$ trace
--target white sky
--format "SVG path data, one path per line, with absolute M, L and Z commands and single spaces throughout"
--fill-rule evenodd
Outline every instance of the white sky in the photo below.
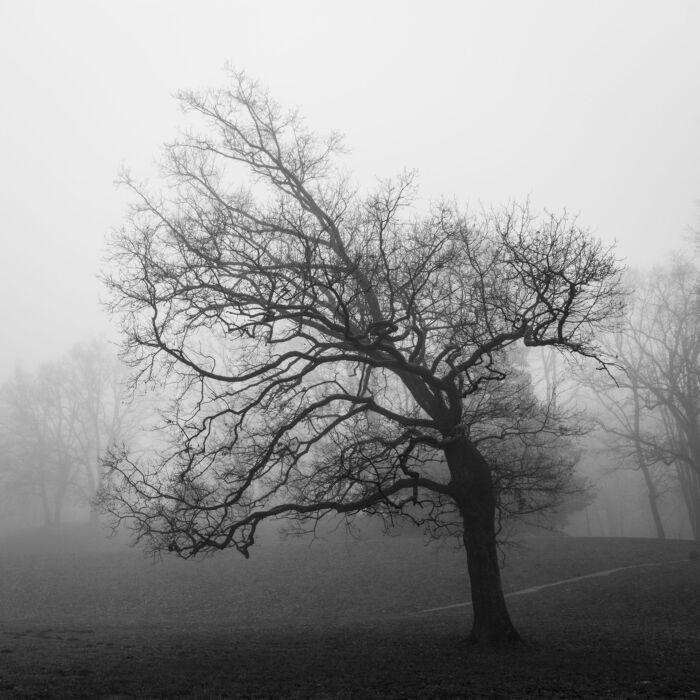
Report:
M 426 197 L 452 196 L 477 206 L 530 198 L 535 207 L 579 213 L 579 221 L 605 240 L 618 240 L 620 255 L 634 265 L 650 265 L 664 258 L 700 219 L 700 1 L 463 2 L 367 2 L 114 0 L 110 2 L 0 0 L 0 179 L 0 380 L 20 364 L 26 368 L 61 354 L 75 342 L 108 327 L 97 300 L 102 291 L 96 278 L 106 233 L 121 223 L 126 195 L 112 185 L 122 163 L 137 176 L 149 174 L 162 142 L 173 135 L 180 118 L 172 93 L 179 89 L 221 85 L 227 61 L 265 83 L 280 103 L 300 108 L 316 131 L 343 131 L 352 153 L 348 164 L 362 183 L 417 167 Z

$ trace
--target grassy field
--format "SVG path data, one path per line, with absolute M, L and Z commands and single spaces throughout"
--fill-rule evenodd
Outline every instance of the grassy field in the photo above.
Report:
M 578 581 L 508 599 L 514 621 L 527 643 L 508 652 L 479 650 L 466 644 L 470 612 L 467 606 L 425 613 L 420 611 L 468 600 L 464 553 L 449 546 L 423 546 L 420 539 L 387 538 L 369 541 L 295 542 L 260 547 L 248 562 L 232 552 L 194 563 L 168 558 L 156 564 L 137 551 L 78 532 L 75 537 L 23 535 L 0 542 L 0 697 L 97 698 L 368 698 L 506 698 L 691 697 L 700 695 L 700 563 L 689 560 L 692 542 L 553 537 L 527 539 L 506 551 L 503 581 L 508 592 L 617 567 L 643 565 L 606 576 Z

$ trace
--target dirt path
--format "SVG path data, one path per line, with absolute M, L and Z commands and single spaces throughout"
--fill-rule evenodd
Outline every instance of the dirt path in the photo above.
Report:
M 586 579 L 607 576 L 617 572 L 640 568 L 662 566 L 688 561 L 684 559 L 670 561 L 638 564 L 604 570 L 576 577 L 568 578 L 545 584 L 530 587 L 504 594 L 506 598 L 534 593 L 544 589 L 576 582 Z M 420 610 L 415 614 L 420 614 L 434 612 L 468 606 L 473 601 L 469 600 L 465 602 L 436 607 Z

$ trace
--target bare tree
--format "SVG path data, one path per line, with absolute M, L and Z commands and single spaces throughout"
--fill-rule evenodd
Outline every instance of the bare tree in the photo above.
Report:
M 595 373 L 589 372 L 582 377 L 582 382 L 591 389 L 597 405 L 603 412 L 597 412 L 597 422 L 604 434 L 603 441 L 606 451 L 615 455 L 616 464 L 612 469 L 632 469 L 640 472 L 643 476 L 651 515 L 658 539 L 666 539 L 659 506 L 665 462 L 664 455 L 659 453 L 657 436 L 661 427 L 660 416 L 647 408 L 640 382 L 640 373 L 646 356 L 648 341 L 639 330 L 646 321 L 647 306 L 650 300 L 647 295 L 641 293 L 641 279 L 637 276 L 632 278 L 632 285 L 637 291 L 628 307 L 625 327 L 609 339 L 610 352 L 616 356 L 619 369 L 615 374 L 615 384 L 603 380 Z
M 40 503 L 44 524 L 49 527 L 59 525 L 74 476 L 74 468 L 68 441 L 75 417 L 70 410 L 66 410 L 64 377 L 55 363 L 45 365 L 34 375 L 18 371 L 3 386 L 0 392 L 0 442 L 4 456 L 1 475 L 5 505 L 17 500 L 29 503 L 35 500 Z
M 205 124 L 204 135 L 191 134 L 166 147 L 164 173 L 170 183 L 169 196 L 150 194 L 127 176 L 125 181 L 138 197 L 131 218 L 112 243 L 113 272 L 106 275 L 115 311 L 121 315 L 128 353 L 146 377 L 179 381 L 181 395 L 163 426 L 169 428 L 173 446 L 148 460 L 134 459 L 125 451 L 112 454 L 110 488 L 104 493 L 103 507 L 118 520 L 126 519 L 152 547 L 186 556 L 233 546 L 246 556 L 263 519 L 313 520 L 327 513 L 402 512 L 409 507 L 434 523 L 453 522 L 456 513 L 467 552 L 474 616 L 471 639 L 485 644 L 517 639 L 502 592 L 494 526 L 498 493 L 484 445 L 555 429 L 547 411 L 531 412 L 512 395 L 507 417 L 491 399 L 513 370 L 506 351 L 517 343 L 530 347 L 548 345 L 602 362 L 592 334 L 619 313 L 618 267 L 613 255 L 564 216 L 535 220 L 524 207 L 471 219 L 451 204 L 439 204 L 423 217 L 411 212 L 414 182 L 407 173 L 363 196 L 336 165 L 341 140 L 335 135 L 323 140 L 310 133 L 296 113 L 285 113 L 260 87 L 242 75 L 233 75 L 229 89 L 180 95 L 185 110 Z M 253 178 L 247 190 L 235 185 L 242 172 Z
M 700 540 L 700 299 L 697 294 L 700 281 L 698 269 L 692 262 L 677 258 L 669 268 L 655 271 L 650 280 L 650 295 L 640 324 L 633 328 L 642 359 L 638 366 L 628 372 L 642 390 L 646 407 L 651 411 L 658 409 L 661 413 L 663 428 L 658 439 L 646 441 L 645 447 L 653 451 L 659 459 L 675 465 L 685 501 L 694 537 Z
M 71 500 L 86 505 L 94 499 L 101 485 L 103 470 L 101 462 L 102 453 L 114 442 L 134 432 L 132 403 L 127 400 L 126 372 L 116 356 L 104 343 L 92 341 L 76 344 L 69 354 L 59 360 L 44 364 L 34 373 L 18 372 L 0 388 L 0 445 L 3 456 L 0 472 L 6 504 L 41 502 L 45 525 L 58 525 L 67 502 Z M 91 521 L 95 520 L 96 511 L 91 511 Z
M 114 444 L 134 436 L 143 420 L 143 409 L 129 390 L 127 368 L 119 360 L 113 347 L 103 341 L 91 340 L 76 344 L 63 361 L 63 372 L 70 387 L 69 400 L 75 415 L 74 428 L 70 436 L 76 466 L 80 473 L 75 485 L 82 502 L 92 503 L 101 489 L 104 473 L 102 459 L 106 450 Z M 96 522 L 98 511 L 91 508 L 90 517 L 92 522 Z
M 679 482 L 687 508 L 692 531 L 695 537 L 699 536 L 700 508 L 700 308 L 695 291 L 698 284 L 698 270 L 692 263 L 678 259 L 667 268 L 657 268 L 650 273 L 632 278 L 629 283 L 634 290 L 624 326 L 611 343 L 621 369 L 616 376 L 617 388 L 596 386 L 596 395 L 607 411 L 602 423 L 604 430 L 616 439 L 623 462 L 628 461 L 643 474 L 651 510 L 658 536 L 663 538 L 665 533 L 658 505 L 658 498 L 671 482 Z

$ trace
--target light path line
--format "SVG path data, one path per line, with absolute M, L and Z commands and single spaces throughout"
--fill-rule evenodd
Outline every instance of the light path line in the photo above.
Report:
M 605 570 L 544 584 L 523 589 L 505 594 L 506 598 L 534 593 L 547 588 L 563 585 L 591 578 L 607 576 L 617 572 L 639 568 L 648 567 L 661 566 L 683 562 L 688 560 L 681 559 L 671 561 L 647 563 L 632 565 Z M 419 610 L 416 614 L 428 613 L 468 606 L 473 602 L 469 600 L 465 602 Z

